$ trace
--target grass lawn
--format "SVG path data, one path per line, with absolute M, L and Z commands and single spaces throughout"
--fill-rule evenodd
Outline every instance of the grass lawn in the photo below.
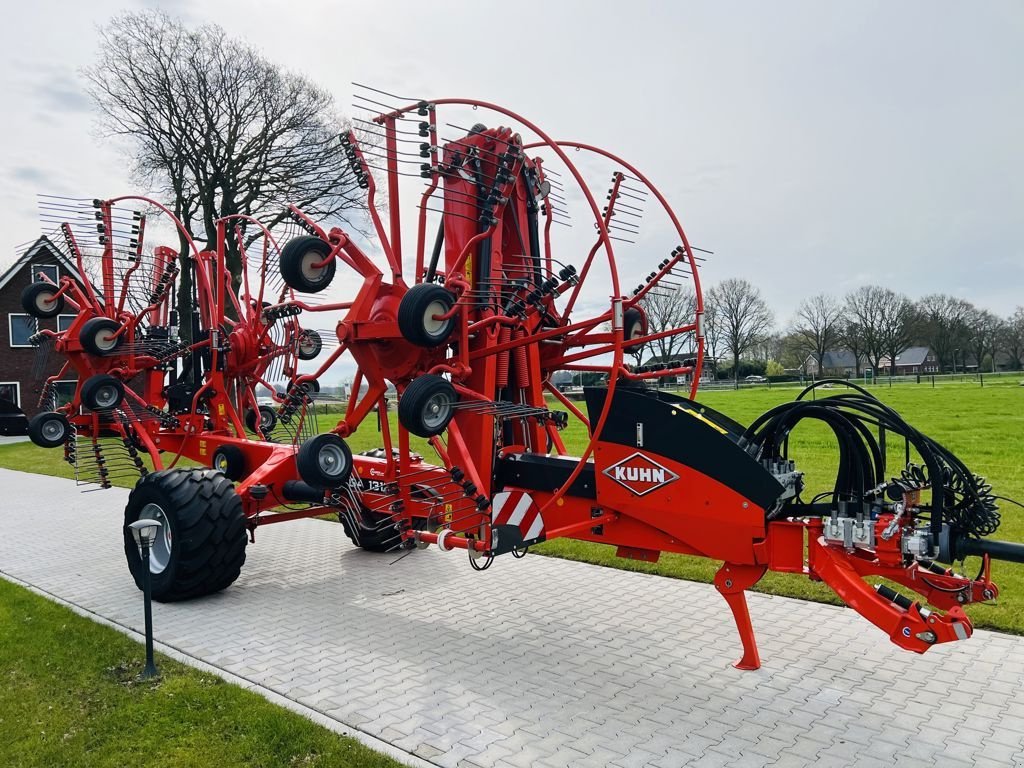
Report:
M 58 766 L 200 766 L 332 767 L 397 766 L 396 762 L 239 687 L 161 656 L 156 660 L 162 676 L 154 681 L 139 681 L 144 653 L 142 646 L 118 632 L 80 616 L 25 589 L 0 579 L 0 766 Z
M 974 472 L 987 476 L 997 494 L 1024 501 L 1024 390 L 1016 377 L 1005 377 L 980 387 L 975 383 L 948 383 L 933 388 L 925 384 L 872 387 L 873 393 L 904 416 L 912 424 L 954 451 Z M 533 548 L 541 554 L 710 583 L 719 563 L 702 558 L 664 554 L 656 565 L 616 558 L 612 547 L 560 538 Z M 997 605 L 976 605 L 967 609 L 976 625 L 1024 634 L 1024 566 L 996 562 L 993 567 L 994 579 L 1003 592 Z M 809 492 L 803 498 L 830 487 L 836 470 L 836 444 L 825 426 L 812 423 L 797 428 L 791 439 L 791 453 L 806 476 Z M 745 424 L 775 405 L 794 399 L 799 389 L 779 387 L 702 392 L 699 400 Z M 0 467 L 73 477 L 71 468 L 60 459 L 60 451 L 45 451 L 28 444 L 0 446 Z M 759 591 L 832 603 L 840 602 L 828 588 L 798 575 L 769 573 L 757 587 Z M 1002 509 L 1003 522 L 995 538 L 1024 542 L 1024 509 L 1004 502 Z M 380 441 L 372 419 L 348 441 L 355 452 L 380 446 Z M 581 451 L 586 442 L 586 430 L 572 418 L 563 436 L 570 452 Z M 889 445 L 889 470 L 896 475 L 903 463 L 903 444 L 894 440 Z M 430 458 L 435 454 L 421 439 L 413 438 L 412 447 Z M 337 416 L 319 416 L 323 429 L 336 422 Z M 968 561 L 968 570 L 979 566 Z

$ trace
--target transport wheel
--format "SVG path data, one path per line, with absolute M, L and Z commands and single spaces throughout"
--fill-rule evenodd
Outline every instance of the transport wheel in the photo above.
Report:
M 103 411 L 113 409 L 121 403 L 124 397 L 124 385 L 120 380 L 109 374 L 97 374 L 87 379 L 83 384 L 81 390 L 81 401 L 89 409 L 95 411 Z
M 56 285 L 43 282 L 36 282 L 27 286 L 21 293 L 21 305 L 25 312 L 37 318 L 52 318 L 61 313 L 65 305 L 63 296 L 54 297 L 59 289 Z
M 131 493 L 125 510 L 124 545 L 128 565 L 138 587 L 142 589 L 142 556 L 128 525 L 141 519 L 158 520 L 162 526 L 150 551 L 150 569 L 153 599 L 164 602 L 190 599 L 222 590 L 235 581 L 245 560 L 246 528 L 241 501 L 228 478 L 218 471 L 202 469 L 175 469 L 150 473 L 139 481 Z
M 400 331 L 405 339 L 418 346 L 431 348 L 441 345 L 448 339 L 455 327 L 455 317 L 440 320 L 434 318 L 447 313 L 454 307 L 455 298 L 448 290 L 436 284 L 422 283 L 411 287 L 401 299 L 397 314 L 397 320 Z
M 391 552 L 401 548 L 402 542 L 398 531 L 393 524 L 388 524 L 389 516 L 372 512 L 364 507 L 361 512 L 363 520 L 369 524 L 369 528 L 358 525 L 357 530 L 353 530 L 347 515 L 339 512 L 339 520 L 346 534 L 353 544 L 368 552 L 381 553 Z M 416 484 L 411 487 L 411 494 L 414 499 L 433 501 L 440 507 L 442 503 L 442 498 L 435 488 Z M 431 522 L 425 518 L 415 518 L 412 527 L 417 530 L 426 530 Z
M 280 271 L 283 279 L 290 287 L 298 291 L 308 293 L 317 293 L 327 288 L 333 280 L 336 268 L 336 260 L 332 259 L 324 266 L 316 266 L 326 259 L 333 249 L 329 243 L 315 236 L 304 236 L 291 239 L 280 252 Z
M 421 437 L 430 437 L 441 434 L 446 428 L 453 417 L 458 396 L 452 384 L 442 377 L 432 374 L 424 374 L 413 380 L 406 388 L 399 399 L 398 410 L 399 421 L 410 432 Z
M 121 325 L 109 318 L 97 317 L 89 320 L 82 327 L 79 340 L 84 350 L 91 354 L 100 356 L 114 352 L 122 344 L 124 336 L 114 336 L 121 329 Z
M 244 452 L 237 445 L 223 445 L 214 452 L 211 462 L 211 468 L 220 471 L 228 478 L 233 481 L 240 481 L 246 475 L 246 464 Z
M 342 487 L 348 481 L 353 466 L 351 450 L 345 441 L 335 433 L 325 433 L 310 438 L 301 445 L 296 455 L 297 470 L 302 480 L 314 488 L 324 490 Z
M 322 350 L 323 344 L 320 335 L 315 330 L 307 329 L 302 331 L 299 338 L 298 353 L 298 357 L 302 360 L 308 361 L 316 358 Z
M 624 339 L 629 340 L 642 337 L 648 334 L 648 322 L 646 314 L 640 307 L 630 307 L 624 312 L 623 321 Z
M 51 448 L 63 445 L 69 433 L 69 423 L 64 414 L 56 412 L 45 412 L 37 414 L 28 423 L 28 434 L 32 442 L 40 447 Z
M 265 436 L 270 434 L 277 425 L 277 415 L 273 407 L 265 405 L 260 405 L 257 410 L 248 409 L 246 413 L 245 420 L 246 427 L 253 432 L 260 432 Z

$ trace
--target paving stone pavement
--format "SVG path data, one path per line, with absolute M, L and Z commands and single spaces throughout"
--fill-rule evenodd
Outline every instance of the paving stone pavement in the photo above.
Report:
M 260 528 L 238 582 L 223 593 L 183 604 L 154 605 L 156 639 L 439 766 L 458 768 L 501 766 L 881 766 L 1024 766 L 1024 639 L 980 630 L 967 642 L 940 646 L 921 657 L 901 650 L 851 610 L 762 595 L 749 597 L 764 668 L 755 672 L 739 672 L 729 664 L 739 653 L 739 640 L 724 601 L 709 586 L 536 556 L 499 558 L 488 572 L 473 572 L 462 554 L 426 549 L 403 558 L 365 553 L 351 546 L 337 524 L 307 519 Z M 141 597 L 127 573 L 121 541 L 121 517 L 127 490 L 81 492 L 69 481 L 0 469 L 0 571 L 128 628 L 142 627 Z

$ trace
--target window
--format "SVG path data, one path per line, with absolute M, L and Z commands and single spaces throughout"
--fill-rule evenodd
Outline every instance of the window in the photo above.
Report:
M 20 382 L 0 382 L 0 400 L 6 400 L 12 402 L 20 408 Z
M 33 345 L 29 342 L 29 338 L 37 332 L 38 328 L 36 319 L 29 315 L 12 313 L 8 315 L 9 321 L 9 335 L 11 347 L 32 347 Z
M 52 406 L 53 410 L 67 404 L 73 399 L 77 384 L 77 380 L 58 380 L 53 383 L 53 389 L 54 401 Z
M 49 264 L 32 264 L 30 268 L 31 270 L 31 282 L 36 282 L 41 281 L 40 273 L 44 273 L 48 279 L 55 283 L 59 282 L 59 269 L 57 265 Z
M 73 314 L 61 314 L 57 316 L 57 328 L 58 332 L 65 332 L 71 325 L 77 316 Z

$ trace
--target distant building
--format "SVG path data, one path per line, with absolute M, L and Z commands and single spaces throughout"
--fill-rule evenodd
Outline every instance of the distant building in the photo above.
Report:
M 928 346 L 912 346 L 897 354 L 894 363 L 886 356 L 880 358 L 878 375 L 894 375 L 895 376 L 925 374 L 935 374 L 940 373 L 938 361 L 936 357 Z
M 822 363 L 819 370 L 818 363 L 814 355 L 810 355 L 805 362 L 804 367 L 807 375 L 818 378 L 823 377 L 834 377 L 847 378 L 856 376 L 858 369 L 856 357 L 853 352 L 847 349 L 828 350 L 822 357 Z M 867 360 L 862 354 L 859 368 L 862 372 L 867 366 Z
M 38 319 L 25 313 L 21 303 L 21 293 L 30 283 L 38 281 L 40 272 L 55 283 L 65 275 L 81 282 L 76 267 L 45 237 L 40 237 L 0 277 L 0 311 L 5 322 L 5 330 L 0 348 L 0 403 L 17 406 L 30 417 L 39 412 L 38 403 L 42 387 L 48 377 L 58 374 L 63 363 L 56 354 L 47 356 L 46 347 L 38 348 L 29 342 L 30 337 L 44 328 L 56 331 L 66 330 L 76 316 L 72 310 L 51 319 Z M 57 383 L 56 388 L 58 398 L 68 398 L 73 394 L 77 377 L 72 373 L 68 379 Z

